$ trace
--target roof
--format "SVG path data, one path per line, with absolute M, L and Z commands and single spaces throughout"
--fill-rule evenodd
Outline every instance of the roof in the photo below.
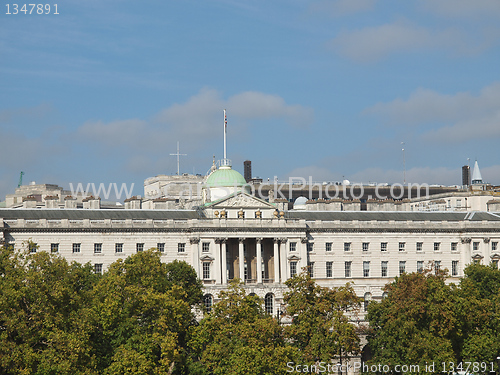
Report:
M 229 167 L 224 167 L 224 166 L 210 174 L 206 182 L 206 186 L 210 188 L 242 186 L 246 185 L 246 181 L 242 175 L 238 172 Z
M 294 219 L 304 219 L 307 221 L 313 221 L 317 220 L 326 221 L 350 221 L 354 220 L 363 221 L 451 221 L 462 221 L 466 220 L 473 221 L 500 221 L 500 215 L 488 212 L 411 212 L 403 211 L 399 212 L 367 211 L 289 211 L 286 217 Z
M 148 219 L 159 220 L 175 219 L 179 220 L 196 219 L 202 218 L 202 214 L 194 210 L 148 210 L 140 209 L 136 210 L 124 209 L 0 209 L 0 217 L 7 220 L 12 219 L 19 219 L 36 220 L 40 219 L 57 220 L 63 219 L 76 220 L 88 219 L 93 220 L 102 220 L 106 219 L 119 220 L 131 219 L 138 220 L 144 220 Z

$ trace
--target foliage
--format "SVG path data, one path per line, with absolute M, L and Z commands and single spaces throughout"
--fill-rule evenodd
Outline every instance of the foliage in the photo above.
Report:
M 359 352 L 359 337 L 356 326 L 349 321 L 349 317 L 355 317 L 360 305 L 359 300 L 350 284 L 337 288 L 329 288 L 321 287 L 312 280 L 307 272 L 304 272 L 286 281 L 289 290 L 285 295 L 284 300 L 287 305 L 286 312 L 293 320 L 291 325 L 287 327 L 287 334 L 296 348 L 300 351 L 303 361 L 311 363 L 318 361 L 328 362 L 335 357 L 343 358 Z
M 201 365 L 195 362 L 193 366 L 198 366 L 197 371 L 190 372 L 201 374 L 207 371 L 214 374 L 234 375 L 239 374 L 286 374 L 286 364 L 298 356 L 295 349 L 286 345 L 283 330 L 276 319 L 264 312 L 262 307 L 263 303 L 262 299 L 254 295 L 247 295 L 244 289 L 234 280 L 227 291 L 222 291 L 219 295 L 220 300 L 205 317 L 195 330 L 191 346 L 198 354 Z

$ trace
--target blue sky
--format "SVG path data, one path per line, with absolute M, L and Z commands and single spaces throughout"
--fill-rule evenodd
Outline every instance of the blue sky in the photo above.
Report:
M 176 142 L 187 155 L 181 158 L 181 172 L 207 173 L 213 157 L 222 158 L 222 110 L 228 109 L 228 156 L 233 162 L 233 167 L 241 172 L 244 159 L 252 160 L 254 176 L 265 178 L 311 177 L 316 181 L 403 182 L 403 146 L 405 150 L 407 181 L 449 185 L 461 183 L 460 166 L 478 159 L 484 180 L 500 185 L 500 3 L 496 0 L 412 0 L 250 1 L 218 0 L 191 1 L 65 0 L 58 2 L 59 15 L 9 14 L 4 0 L 0 17 L 0 197 L 15 190 L 21 169 L 27 181 L 58 184 L 67 188 L 70 183 L 135 183 L 134 194 L 143 194 L 142 182 L 150 176 L 176 173 Z

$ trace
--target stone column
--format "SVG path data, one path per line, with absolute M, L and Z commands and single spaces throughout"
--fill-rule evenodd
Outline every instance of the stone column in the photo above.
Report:
M 279 245 L 280 249 L 280 255 L 281 277 L 281 282 L 284 283 L 289 277 L 289 266 L 287 258 L 288 251 L 287 250 L 287 240 L 286 238 L 282 238 Z
M 243 238 L 239 238 L 239 251 L 238 255 L 239 261 L 238 259 L 239 265 L 239 276 L 240 280 L 244 283 L 245 282 L 244 277 L 244 248 L 243 244 L 245 239 Z
M 214 252 L 214 264 L 215 284 L 221 284 L 222 280 L 221 279 L 221 254 L 220 250 L 221 246 L 221 241 L 218 237 L 216 240 L 215 238 L 216 249 Z
M 273 255 L 274 261 L 274 278 L 273 282 L 276 283 L 280 283 L 280 266 L 279 261 L 280 263 L 279 254 L 279 239 L 274 237 L 273 241 L 274 251 Z
M 258 284 L 262 284 L 262 251 L 263 249 L 262 238 L 257 238 L 256 241 L 257 241 L 256 252 L 256 258 L 257 266 L 256 264 L 257 278 L 257 282 Z
M 299 255 L 300 259 L 299 266 L 301 266 L 297 270 L 297 274 L 301 274 L 303 267 L 307 267 L 308 263 L 307 242 L 308 242 L 306 237 L 302 237 L 300 241 Z
M 195 270 L 197 274 L 199 279 L 202 279 L 202 277 L 200 269 L 200 261 L 199 246 L 200 238 L 198 237 L 191 237 L 190 240 L 191 248 L 193 263 L 192 263 Z
M 229 239 L 225 238 L 222 240 L 221 247 L 221 259 L 222 279 L 222 283 L 223 285 L 227 285 L 227 256 L 228 244 L 228 240 Z
M 460 265 L 459 276 L 463 276 L 464 275 L 463 271 L 466 266 L 471 263 L 472 263 L 471 252 L 471 243 L 472 241 L 470 237 L 464 237 L 466 238 L 461 238 L 461 243 L 458 245 L 461 247 L 460 250 L 461 259 L 460 260 L 461 264 Z

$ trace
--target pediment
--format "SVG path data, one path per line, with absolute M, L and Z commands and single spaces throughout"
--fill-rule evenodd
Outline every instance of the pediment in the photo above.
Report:
M 209 205 L 210 208 L 240 208 L 263 209 L 276 209 L 275 206 L 265 201 L 247 193 L 243 192 L 239 192 L 229 196 L 216 201 Z
M 472 259 L 476 260 L 480 260 L 484 258 L 483 256 L 479 254 L 474 254 L 476 255 L 472 256 Z

